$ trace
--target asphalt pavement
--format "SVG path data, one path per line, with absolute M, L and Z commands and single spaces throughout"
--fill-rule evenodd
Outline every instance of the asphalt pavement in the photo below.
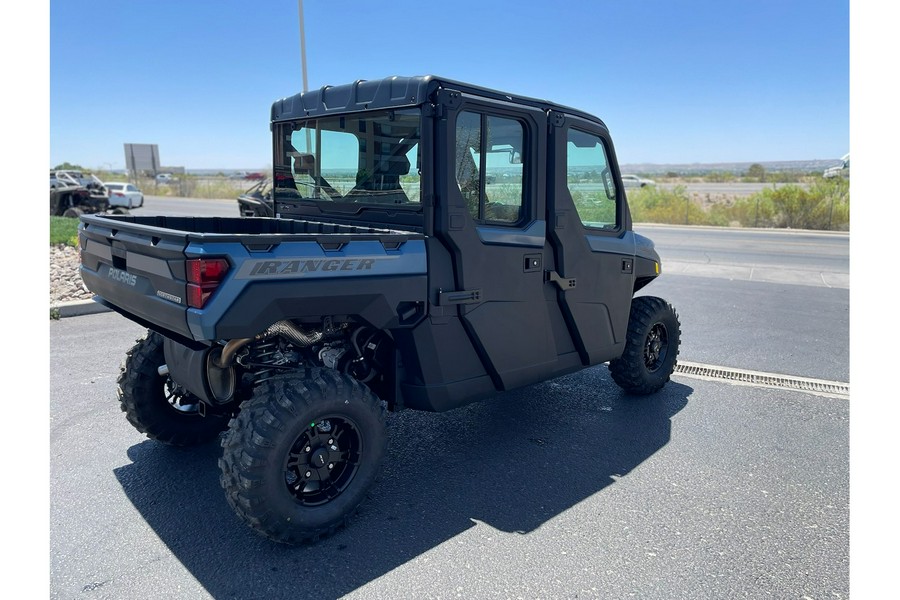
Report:
M 123 354 L 143 330 L 115 314 L 98 314 L 51 323 L 50 432 L 50 598 L 59 598 L 601 598 L 847 598 L 849 591 L 848 401 L 796 392 L 749 387 L 678 376 L 654 397 L 635 399 L 624 396 L 601 366 L 439 415 L 409 411 L 389 415 L 389 445 L 383 474 L 368 503 L 349 527 L 314 545 L 290 549 L 259 538 L 234 516 L 218 483 L 217 445 L 180 451 L 146 440 L 127 423 L 117 405 L 114 383 Z

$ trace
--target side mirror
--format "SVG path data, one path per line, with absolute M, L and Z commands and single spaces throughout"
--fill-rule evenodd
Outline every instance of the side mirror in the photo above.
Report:
M 610 169 L 604 169 L 602 173 L 603 184 L 607 198 L 611 200 L 615 200 L 615 188 L 611 174 Z

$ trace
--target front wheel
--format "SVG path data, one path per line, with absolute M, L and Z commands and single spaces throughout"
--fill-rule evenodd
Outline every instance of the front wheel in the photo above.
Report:
M 632 302 L 625 348 L 620 358 L 610 361 L 609 368 L 613 380 L 628 393 L 638 395 L 652 394 L 662 388 L 669 379 L 675 368 L 680 344 L 680 323 L 676 312 L 670 304 L 660 298 L 649 296 L 633 298 Z
M 291 544 L 312 541 L 329 535 L 345 524 L 365 499 L 378 474 L 386 449 L 385 410 L 380 400 L 366 387 L 356 380 L 329 369 L 309 369 L 298 375 L 273 378 L 260 384 L 241 408 L 222 441 L 221 482 L 230 505 L 251 528 L 274 541 Z
M 176 386 L 167 375 L 160 373 L 160 369 L 165 363 L 162 335 L 149 331 L 147 336 L 139 340 L 127 354 L 118 379 L 118 394 L 122 410 L 132 425 L 150 438 L 172 446 L 193 446 L 212 441 L 227 425 L 227 417 L 216 415 L 200 415 L 199 399 Z

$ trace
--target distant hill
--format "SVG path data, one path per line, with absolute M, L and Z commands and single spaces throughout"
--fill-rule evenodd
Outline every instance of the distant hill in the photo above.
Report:
M 769 172 L 789 171 L 802 172 L 820 172 L 827 168 L 842 163 L 840 158 L 824 159 L 789 161 L 763 161 L 732 163 L 702 163 L 680 164 L 658 164 L 648 163 L 626 164 L 620 165 L 621 172 L 626 173 L 661 174 L 672 172 L 682 175 L 700 175 L 712 172 L 730 172 L 736 175 L 744 174 L 752 164 L 760 164 Z

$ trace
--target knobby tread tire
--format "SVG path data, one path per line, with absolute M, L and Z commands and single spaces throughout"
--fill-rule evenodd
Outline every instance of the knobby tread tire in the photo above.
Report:
M 377 479 L 387 444 L 384 405 L 371 390 L 353 378 L 329 369 L 309 368 L 295 373 L 266 380 L 255 389 L 252 397 L 244 402 L 221 442 L 220 480 L 228 502 L 243 521 L 259 534 L 277 542 L 288 544 L 310 543 L 328 537 L 345 525 L 367 498 L 370 489 Z M 359 469 L 349 487 L 323 506 L 312 507 L 302 506 L 288 493 L 284 479 L 285 453 L 305 426 L 326 414 L 339 414 L 342 409 L 362 426 L 364 450 Z
M 171 446 L 188 447 L 206 443 L 216 438 L 227 425 L 227 418 L 217 415 L 203 416 L 191 413 L 182 414 L 167 404 L 164 393 L 165 378 L 159 375 L 158 369 L 165 361 L 162 336 L 149 330 L 146 336 L 137 340 L 136 344 L 128 351 L 117 381 L 117 392 L 121 409 L 132 426 L 149 438 Z
M 614 381 L 626 392 L 633 395 L 649 395 L 661 389 L 669 380 L 675 368 L 680 345 L 680 323 L 675 309 L 663 299 L 651 296 L 640 296 L 632 300 L 625 348 L 621 357 L 609 362 L 609 370 Z M 648 334 L 655 323 L 663 323 L 666 327 L 668 348 L 664 362 L 656 372 L 649 372 L 644 361 L 644 349 Z

